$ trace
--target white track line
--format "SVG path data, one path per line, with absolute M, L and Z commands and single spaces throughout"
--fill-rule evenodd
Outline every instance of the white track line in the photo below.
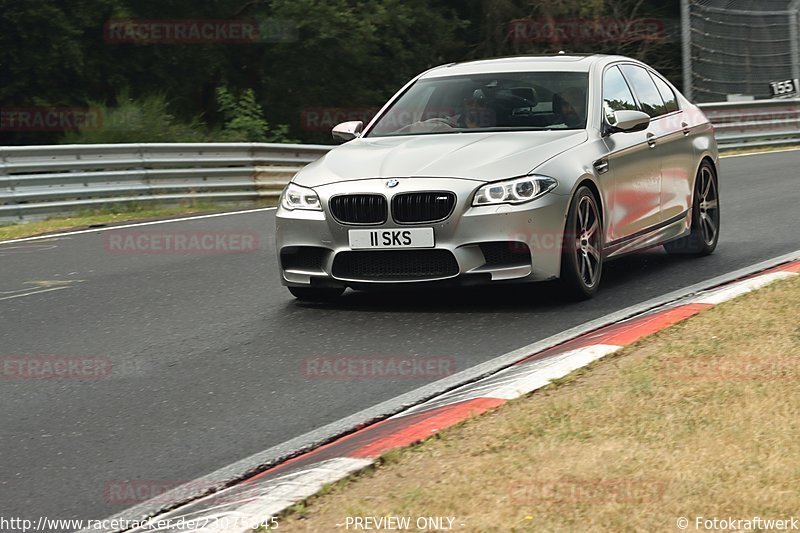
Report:
M 709 292 L 691 301 L 691 303 L 716 305 L 772 283 L 778 280 L 796 276 L 797 273 L 786 271 L 777 271 L 758 275 Z
M 178 218 L 133 223 L 121 225 L 93 228 L 60 233 L 55 233 L 31 237 L 0 241 L 0 245 L 13 243 L 34 241 L 47 239 L 51 239 L 82 234 L 109 231 L 141 226 L 154 225 L 195 220 L 218 217 L 253 213 L 267 211 L 277 209 L 277 207 L 268 207 L 237 211 L 216 213 Z
M 5 300 L 30 296 L 33 295 L 58 290 L 70 288 L 69 286 L 62 286 L 40 290 L 23 294 L 18 294 L 4 297 L 0 297 L 0 301 Z
M 575 349 L 558 356 L 558 360 L 546 366 L 533 369 L 529 373 L 519 376 L 511 383 L 502 385 L 494 390 L 484 393 L 480 393 L 480 397 L 493 398 L 509 400 L 515 399 L 548 385 L 553 381 L 564 377 L 572 372 L 588 365 L 593 362 L 623 348 L 617 345 L 596 344 Z

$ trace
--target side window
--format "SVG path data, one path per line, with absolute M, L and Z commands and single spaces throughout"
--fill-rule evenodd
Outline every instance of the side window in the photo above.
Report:
M 666 113 L 666 107 L 655 84 L 646 70 L 636 65 L 622 65 L 621 68 L 626 78 L 631 84 L 641 104 L 643 111 L 652 117 L 657 117 Z
M 662 79 L 658 76 L 650 73 L 652 78 L 655 83 L 660 94 L 665 104 L 666 112 L 672 112 L 678 110 L 677 100 L 674 92 L 670 86 Z
M 606 70 L 603 80 L 603 109 L 607 119 L 610 124 L 614 124 L 613 112 L 620 110 L 638 110 L 637 106 L 630 89 L 625 79 L 622 75 L 618 67 L 614 66 Z

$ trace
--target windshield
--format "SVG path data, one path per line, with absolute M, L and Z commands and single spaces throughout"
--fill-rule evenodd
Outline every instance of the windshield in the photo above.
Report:
M 547 130 L 582 129 L 586 127 L 588 75 L 584 72 L 522 72 L 425 79 L 419 80 L 402 95 L 382 116 L 366 136 L 370 137 L 494 131 Z

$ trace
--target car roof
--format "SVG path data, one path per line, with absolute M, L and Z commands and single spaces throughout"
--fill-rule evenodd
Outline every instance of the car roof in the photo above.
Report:
M 588 72 L 592 65 L 599 63 L 608 63 L 622 60 L 638 62 L 628 57 L 597 54 L 570 54 L 560 53 L 551 55 L 517 56 L 475 60 L 444 65 L 432 69 L 419 76 L 423 79 L 462 75 L 471 75 L 487 73 L 520 72 L 553 71 L 578 72 Z

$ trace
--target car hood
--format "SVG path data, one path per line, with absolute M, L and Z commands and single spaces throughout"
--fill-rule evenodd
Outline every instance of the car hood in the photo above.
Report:
M 356 139 L 333 149 L 321 158 L 302 169 L 292 180 L 297 184 L 312 187 L 343 181 L 390 177 L 442 177 L 471 179 L 484 182 L 526 175 L 547 160 L 585 141 L 588 137 L 585 130 L 551 131 L 443 134 L 366 138 Z

